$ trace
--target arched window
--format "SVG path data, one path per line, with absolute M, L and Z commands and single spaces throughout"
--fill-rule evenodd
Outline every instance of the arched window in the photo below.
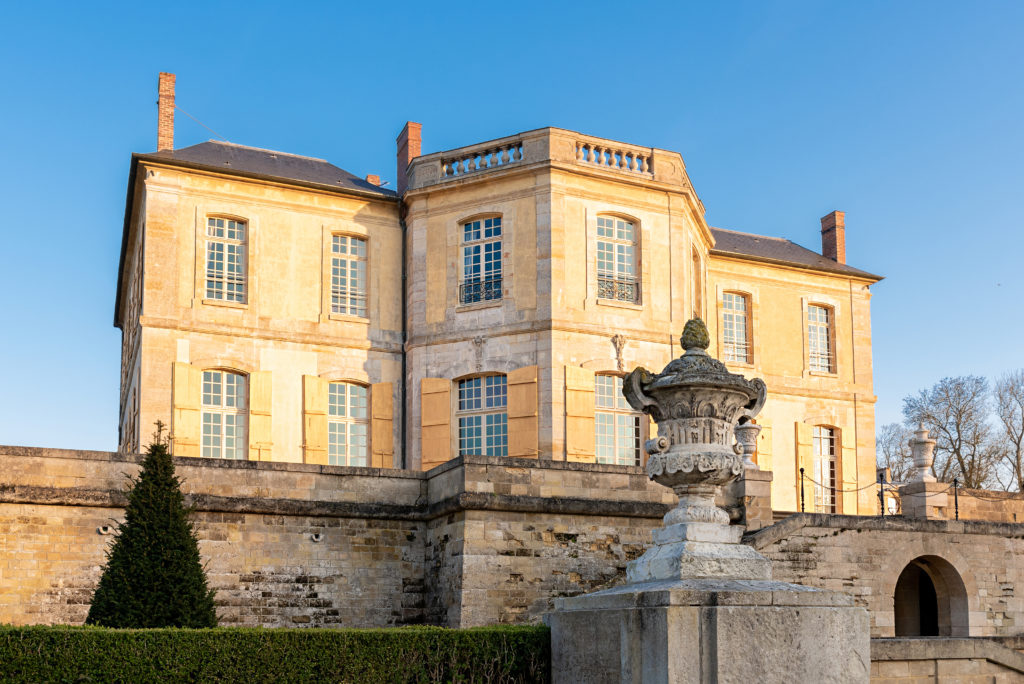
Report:
M 640 303 L 640 281 L 638 277 L 638 231 L 634 223 L 628 220 L 612 216 L 597 216 L 597 298 L 636 303 Z
M 208 458 L 220 458 L 245 460 L 247 452 L 247 425 L 246 420 L 248 407 L 246 385 L 246 379 L 244 375 L 224 370 L 204 370 L 202 386 L 202 456 Z
M 816 512 L 836 513 L 836 482 L 837 478 L 836 469 L 836 442 L 837 432 L 834 428 L 825 426 L 813 426 L 813 456 L 814 472 L 815 508 Z
M 353 383 L 343 382 L 330 382 L 328 397 L 328 461 L 329 465 L 354 466 L 368 466 L 368 394 L 367 387 Z
M 508 456 L 507 417 L 507 384 L 505 375 L 488 375 L 469 378 L 458 381 L 458 405 L 457 410 L 459 455 Z
M 595 435 L 596 459 L 598 463 L 625 465 L 639 465 L 642 435 L 641 430 L 643 414 L 632 410 L 622 393 L 623 379 L 619 375 L 595 375 Z
M 362 238 L 343 235 L 333 235 L 331 251 L 331 313 L 367 317 L 367 241 Z
M 238 303 L 246 303 L 247 259 L 246 255 L 247 243 L 247 225 L 245 221 L 220 217 L 208 217 L 206 233 L 206 298 Z
M 496 216 L 474 220 L 462 224 L 461 239 L 462 247 L 462 268 L 459 298 L 461 305 L 502 299 L 502 217 Z
M 810 304 L 807 308 L 809 358 L 810 370 L 819 372 L 830 373 L 835 372 L 834 335 L 834 318 L 833 309 L 824 305 Z
M 752 335 L 750 315 L 750 304 L 748 295 L 737 292 L 724 292 L 723 297 L 723 361 L 730 362 L 752 363 L 752 347 L 751 343 Z

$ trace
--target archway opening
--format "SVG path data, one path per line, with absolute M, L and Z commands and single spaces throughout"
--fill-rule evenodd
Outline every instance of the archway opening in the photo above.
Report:
M 922 556 L 910 562 L 901 573 L 896 583 L 894 595 L 895 636 L 969 636 L 966 590 L 960 575 L 948 561 L 936 556 Z

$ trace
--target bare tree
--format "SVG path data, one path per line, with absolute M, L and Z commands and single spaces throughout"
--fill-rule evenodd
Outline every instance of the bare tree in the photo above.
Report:
M 995 384 L 996 413 L 1002 433 L 1000 437 L 1005 438 L 1001 446 L 1004 465 L 1009 472 L 1012 480 L 1007 488 L 1014 487 L 1019 491 L 1024 491 L 1024 368 L 1002 376 Z
M 918 395 L 905 397 L 903 403 L 903 415 L 908 425 L 915 425 L 921 421 L 930 432 L 930 436 L 936 440 L 935 459 L 932 469 L 936 479 L 949 482 L 958 477 L 962 486 L 968 488 L 982 488 L 993 482 L 996 465 L 1000 459 L 999 449 L 992 439 L 992 429 L 989 423 L 990 409 L 990 395 L 987 379 L 977 376 L 946 377 L 929 389 L 920 391 Z
M 909 441 L 912 435 L 912 431 L 898 423 L 889 423 L 881 427 L 876 437 L 877 467 L 889 469 L 892 482 L 900 482 L 905 480 L 913 469 L 912 456 Z

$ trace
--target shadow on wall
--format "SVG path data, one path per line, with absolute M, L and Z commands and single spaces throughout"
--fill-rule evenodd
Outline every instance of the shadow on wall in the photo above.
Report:
M 967 592 L 961 576 L 949 562 L 937 556 L 920 556 L 909 563 L 899 575 L 894 593 L 895 633 L 896 637 L 929 636 L 965 637 L 969 635 Z

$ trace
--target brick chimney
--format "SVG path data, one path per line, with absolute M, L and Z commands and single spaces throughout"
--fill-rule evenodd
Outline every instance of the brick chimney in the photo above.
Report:
M 821 218 L 822 255 L 841 264 L 845 264 L 845 213 L 837 210 Z
M 421 155 L 421 138 L 422 124 L 408 121 L 402 130 L 396 141 L 397 145 L 397 173 L 396 178 L 398 194 L 400 198 L 407 189 L 407 169 L 412 160 Z
M 174 136 L 175 74 L 162 72 L 159 74 L 158 97 L 158 136 L 157 151 L 174 150 Z
M 368 174 L 365 178 L 366 181 L 371 184 L 377 186 L 381 186 L 381 180 L 379 175 L 375 174 Z

